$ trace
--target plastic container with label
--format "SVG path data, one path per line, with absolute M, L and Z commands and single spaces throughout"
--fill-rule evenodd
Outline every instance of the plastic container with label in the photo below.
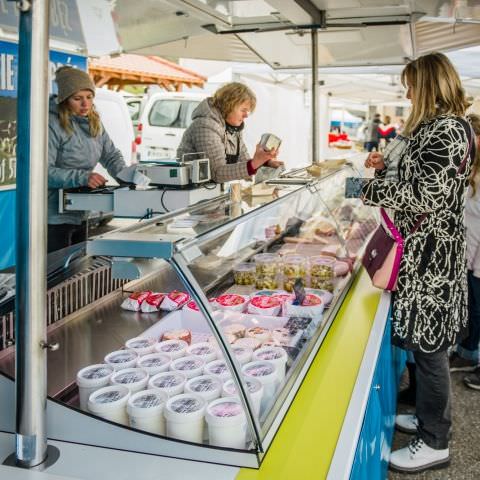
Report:
M 167 436 L 181 440 L 198 443 L 202 443 L 203 439 L 204 421 L 204 415 L 207 402 L 199 395 L 191 393 L 186 393 L 171 397 L 167 402 L 164 410 L 164 414 L 166 421 L 166 430 Z
M 253 354 L 253 350 L 254 349 L 243 346 L 237 345 L 233 345 L 232 344 L 231 349 L 240 365 L 244 365 L 246 363 L 250 362 Z
M 155 351 L 155 345 L 157 342 L 157 340 L 153 338 L 143 337 L 137 337 L 129 340 L 125 343 L 125 347 L 130 350 L 134 351 L 140 356 L 146 355 Z
M 129 418 L 129 423 L 131 427 L 141 430 L 160 435 L 165 435 L 165 421 L 163 413 L 164 406 L 169 397 L 163 392 L 157 389 L 148 389 L 136 393 L 130 396 L 127 405 L 127 411 Z
M 268 347 L 262 347 L 256 350 L 253 354 L 252 360 L 262 360 L 270 362 L 274 364 L 276 368 L 277 372 L 277 380 L 278 384 L 282 383 L 285 377 L 286 369 L 286 365 L 288 358 L 286 351 L 282 347 L 270 346 Z
M 200 357 L 193 355 L 189 356 L 184 357 L 174 360 L 170 365 L 170 370 L 179 372 L 184 374 L 187 379 L 202 375 L 205 364 L 204 360 Z
M 288 292 L 292 292 L 296 279 L 298 278 L 302 279 L 304 284 L 306 279 L 306 258 L 301 255 L 286 255 L 283 260 L 283 269 L 282 267 L 284 281 L 283 285 L 284 289 Z
M 228 448 L 244 449 L 246 446 L 246 437 L 247 425 L 246 416 L 241 403 L 238 397 L 225 397 L 212 401 L 207 407 L 205 417 L 208 426 L 209 440 L 210 445 L 218 446 Z
M 251 299 L 248 305 L 248 313 L 258 315 L 275 316 L 279 314 L 281 309 L 282 304 L 280 300 L 273 296 L 268 296 L 254 295 Z
M 185 393 L 194 393 L 199 395 L 203 398 L 208 402 L 220 397 L 223 385 L 221 380 L 217 377 L 210 375 L 200 375 L 202 376 L 195 377 L 188 380 L 185 385 Z
M 184 386 L 186 382 L 186 378 L 183 373 L 175 372 L 168 371 L 157 374 L 150 378 L 148 385 L 148 389 L 158 389 L 166 393 L 169 397 L 177 395 L 184 392 Z
M 332 293 L 334 288 L 333 284 L 335 259 L 324 256 L 315 256 L 310 258 L 310 283 L 311 287 L 326 290 Z
M 269 253 L 262 253 L 254 256 L 254 260 L 256 269 L 256 276 L 262 276 L 264 275 L 269 276 L 276 276 L 279 272 L 279 258 L 277 255 Z
M 256 267 L 254 263 L 240 263 L 234 267 L 233 271 L 234 279 L 234 283 L 237 285 L 254 285 L 256 276 Z
M 171 362 L 171 358 L 168 354 L 162 353 L 153 353 L 140 357 L 137 361 L 137 366 L 147 372 L 151 376 L 155 375 L 162 372 L 168 371 Z
M 258 361 L 253 361 L 246 364 L 242 367 L 242 371 L 245 376 L 254 378 L 261 382 L 264 388 L 261 404 L 261 411 L 265 409 L 270 403 L 275 394 L 278 376 L 276 366 L 271 362 L 260 360 Z
M 230 311 L 243 312 L 247 305 L 249 298 L 250 297 L 242 295 L 234 294 L 226 294 L 218 296 L 215 300 L 215 305 L 217 309 L 221 310 Z
M 97 390 L 108 385 L 114 370 L 112 366 L 104 364 L 96 364 L 85 367 L 77 373 L 77 383 L 79 391 L 79 398 L 80 408 L 83 410 L 87 410 L 88 406 L 88 400 L 91 394 Z
M 249 396 L 250 394 L 251 403 L 254 413 L 258 416 L 260 412 L 260 407 L 264 389 L 263 384 L 258 380 L 252 377 L 250 377 L 245 380 L 248 390 Z M 238 396 L 237 388 L 233 379 L 229 379 L 224 383 L 222 391 L 222 396 L 225 397 Z
M 105 363 L 111 365 L 115 371 L 121 370 L 127 368 L 132 368 L 136 366 L 138 355 L 135 351 L 131 350 L 120 350 L 109 353 L 104 359 Z
M 218 349 L 214 347 L 211 343 L 207 342 L 201 342 L 191 345 L 187 350 L 187 355 L 194 355 L 199 357 L 203 359 L 207 363 L 216 359 L 217 357 L 217 353 Z
M 88 403 L 88 410 L 93 414 L 110 421 L 126 425 L 128 425 L 128 418 L 126 409 L 128 400 L 130 396 L 130 391 L 125 385 L 116 385 L 112 386 L 104 387 L 92 393 L 89 398 Z
M 159 342 L 155 346 L 155 350 L 159 353 L 163 353 L 167 354 L 174 360 L 181 357 L 185 355 L 188 345 L 186 341 L 180 340 L 167 340 Z
M 226 380 L 231 377 L 230 371 L 224 359 L 219 360 L 215 360 L 206 364 L 204 368 L 204 373 L 207 375 L 212 375 L 220 378 L 222 382 Z
M 137 392 L 144 389 L 148 382 L 149 377 L 148 373 L 144 370 L 140 368 L 128 368 L 116 372 L 111 376 L 110 381 L 112 385 L 123 385 L 127 387 L 133 393 Z

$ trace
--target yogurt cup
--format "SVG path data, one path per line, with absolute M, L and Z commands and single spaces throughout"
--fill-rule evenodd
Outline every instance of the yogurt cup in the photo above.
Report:
M 137 367 L 144 370 L 151 376 L 155 375 L 162 372 L 168 371 L 171 362 L 171 358 L 168 354 L 158 353 L 153 353 L 140 357 L 137 361 Z
M 245 346 L 237 345 L 232 345 L 231 348 L 232 351 L 240 365 L 243 365 L 251 361 L 253 353 L 253 349 Z
M 170 365 L 170 370 L 178 372 L 183 373 L 187 379 L 193 378 L 202 374 L 205 364 L 205 362 L 199 357 L 194 355 L 190 355 L 190 356 L 179 358 L 173 361 Z
M 286 369 L 286 363 L 288 359 L 286 352 L 282 347 L 272 346 L 262 347 L 257 350 L 253 353 L 252 360 L 264 360 L 272 363 L 276 366 L 277 374 L 277 380 L 278 384 L 282 383 L 285 377 Z
M 218 349 L 214 347 L 211 343 L 207 342 L 200 342 L 194 344 L 187 348 L 187 355 L 192 355 L 197 356 L 203 359 L 207 363 L 216 359 L 217 357 L 217 353 Z
M 193 393 L 198 395 L 205 399 L 208 403 L 209 402 L 220 397 L 222 390 L 223 385 L 221 380 L 217 377 L 210 375 L 200 375 L 202 376 L 195 377 L 188 380 L 185 385 L 185 393 Z
M 262 360 L 258 360 L 247 363 L 242 368 L 243 374 L 247 377 L 256 379 L 261 382 L 264 388 L 263 396 L 261 402 L 260 410 L 263 411 L 269 405 L 275 394 L 278 376 L 276 367 L 274 363 Z
M 129 389 L 132 394 L 139 391 L 144 389 L 147 385 L 149 376 L 147 372 L 140 368 L 128 368 L 115 372 L 111 377 L 109 382 L 113 385 L 124 385 Z
M 88 406 L 88 400 L 90 395 L 97 390 L 108 385 L 111 377 L 114 371 L 112 366 L 104 364 L 96 364 L 85 367 L 78 372 L 76 381 L 78 386 L 79 392 L 80 408 L 83 410 L 87 410 Z
M 143 337 L 137 337 L 129 340 L 124 344 L 127 349 L 135 351 L 139 356 L 142 356 L 151 353 L 155 352 L 155 345 L 157 342 L 157 340 L 153 338 Z
M 109 364 L 116 371 L 121 370 L 127 368 L 131 368 L 135 367 L 138 358 L 138 354 L 134 351 L 130 350 L 119 350 L 109 353 L 104 359 L 105 363 Z
M 210 445 L 230 448 L 245 449 L 246 445 L 246 437 L 247 425 L 246 416 L 241 403 L 238 397 L 225 397 L 212 401 L 207 407 L 205 417 L 208 426 L 209 440 Z
M 186 341 L 180 340 L 167 340 L 159 342 L 155 345 L 155 351 L 159 353 L 163 353 L 167 354 L 174 360 L 181 357 L 185 355 L 188 345 Z
M 103 387 L 91 394 L 88 401 L 88 409 L 92 414 L 113 422 L 128 425 L 128 418 L 126 408 L 128 400 L 130 396 L 130 391 L 125 385 L 115 385 L 113 386 Z
M 226 380 L 231 377 L 230 371 L 224 359 L 219 360 L 215 360 L 205 365 L 204 370 L 205 375 L 212 375 L 220 378 L 222 382 Z
M 171 397 L 167 402 L 164 410 L 164 414 L 166 421 L 166 430 L 167 436 L 186 441 L 198 443 L 202 443 L 203 439 L 204 421 L 204 415 L 207 402 L 200 395 L 191 393 L 186 393 Z
M 251 401 L 251 404 L 255 415 L 259 416 L 260 411 L 260 407 L 264 389 L 263 384 L 258 380 L 252 377 L 248 377 L 245 381 Z M 224 384 L 222 390 L 222 397 L 227 397 L 238 396 L 236 385 L 233 379 L 228 379 Z
M 148 389 L 156 389 L 160 390 L 165 393 L 170 397 L 183 393 L 186 381 L 186 377 L 183 373 L 175 372 L 168 371 L 157 374 L 150 378 L 148 385 Z
M 163 409 L 168 398 L 167 394 L 157 389 L 149 389 L 135 393 L 128 399 L 127 410 L 130 426 L 137 429 L 160 435 L 165 435 L 165 420 L 163 414 Z

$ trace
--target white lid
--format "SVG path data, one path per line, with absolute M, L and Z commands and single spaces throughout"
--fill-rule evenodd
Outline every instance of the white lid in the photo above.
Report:
M 109 353 L 104 359 L 106 363 L 113 364 L 118 364 L 127 363 L 133 361 L 137 361 L 138 355 L 135 351 L 131 350 L 119 350 Z
M 161 367 L 171 362 L 171 358 L 168 354 L 158 353 L 153 353 L 144 356 L 138 359 L 137 364 L 139 368 L 144 368 Z
M 89 398 L 88 405 L 88 410 L 95 411 L 104 407 L 118 407 L 126 404 L 130 394 L 130 390 L 124 385 L 116 385 L 112 386 L 104 387 L 92 393 Z
M 254 359 L 272 361 L 277 361 L 282 360 L 286 362 L 287 360 L 287 355 L 285 351 L 282 347 L 274 346 L 266 346 L 268 347 L 263 347 L 254 352 L 253 357 Z
M 231 376 L 230 371 L 225 361 L 226 360 L 216 360 L 206 364 L 204 370 L 206 374 L 217 376 L 224 378 Z
M 187 348 L 187 352 L 191 355 L 193 355 L 201 357 L 207 357 L 213 355 L 217 356 L 216 355 L 216 350 L 210 343 L 206 342 L 201 342 L 193 344 Z
M 232 351 L 240 363 L 245 363 L 245 362 L 250 360 L 252 356 L 253 352 L 253 349 L 249 347 L 240 345 L 232 345 L 231 347 Z
M 269 377 L 274 377 L 276 374 L 276 366 L 271 362 L 259 360 L 257 361 L 249 362 L 242 367 L 242 372 L 246 375 L 257 378 L 261 381 Z
M 255 378 L 251 377 L 245 380 L 245 382 L 249 393 L 253 395 L 261 390 L 263 390 L 263 386 L 260 381 Z M 223 386 L 223 391 L 229 396 L 233 396 L 237 395 L 237 390 L 236 385 L 233 379 L 228 379 Z
M 160 342 L 155 345 L 155 351 L 162 353 L 175 353 L 187 350 L 188 344 L 183 340 L 166 340 Z
M 202 358 L 194 355 L 190 355 L 190 356 L 179 358 L 171 362 L 171 370 L 179 371 L 183 372 L 192 371 L 204 368 L 205 363 Z
M 114 371 L 114 370 L 110 365 L 104 364 L 96 364 L 82 368 L 77 374 L 77 383 L 79 387 L 93 387 L 105 384 Z
M 215 397 L 219 396 L 222 388 L 222 384 L 221 380 L 217 377 L 210 375 L 200 375 L 202 376 L 195 377 L 188 380 L 185 386 L 185 392 L 201 394 L 205 393 L 209 394 L 208 396 L 214 395 Z
M 176 422 L 187 422 L 196 420 L 203 417 L 206 406 L 206 402 L 200 395 L 192 393 L 185 393 L 171 397 L 167 402 L 164 411 L 164 415 L 166 419 Z
M 128 349 L 138 350 L 142 350 L 150 348 L 154 346 L 157 342 L 157 340 L 153 338 L 147 337 L 136 337 L 129 340 L 125 343 L 125 347 Z
M 150 379 L 148 384 L 150 388 L 166 389 L 167 390 L 178 387 L 184 384 L 186 380 L 185 374 L 178 372 L 167 371 L 169 372 L 162 372 L 155 375 Z
M 145 417 L 161 413 L 168 398 L 167 394 L 157 389 L 147 389 L 134 394 L 128 399 L 127 411 L 130 416 L 139 417 Z
M 213 401 L 207 406 L 205 418 L 208 424 L 219 425 L 225 426 L 239 424 L 245 422 L 246 416 L 241 403 L 238 397 L 224 397 Z
M 117 384 L 133 386 L 140 383 L 147 382 L 148 380 L 148 373 L 144 370 L 140 368 L 128 368 L 117 371 L 117 372 L 111 376 L 111 384 Z

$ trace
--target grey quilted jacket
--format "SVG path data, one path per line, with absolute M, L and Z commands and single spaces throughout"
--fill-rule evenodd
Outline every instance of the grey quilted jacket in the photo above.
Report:
M 49 124 L 48 153 L 48 224 L 79 224 L 86 219 L 86 212 L 70 212 L 62 214 L 58 213 L 58 189 L 87 186 L 89 176 L 98 162 L 105 167 L 110 175 L 114 177 L 126 166 L 122 154 L 114 145 L 105 129 L 96 138 L 90 135 L 88 119 L 83 117 L 72 116 L 73 133 L 69 134 L 60 125 L 58 114 L 58 107 L 55 101 L 55 96 L 50 99 Z
M 232 133 L 226 131 L 226 124 L 219 110 L 212 105 L 212 98 L 207 98 L 201 102 L 192 114 L 192 122 L 183 135 L 180 145 L 177 151 L 177 158 L 181 159 L 184 154 L 191 153 L 204 153 L 210 160 L 212 179 L 218 183 L 242 179 L 250 179 L 247 169 L 247 162 L 250 158 L 240 131 Z M 226 154 L 236 154 L 239 144 L 239 159 L 237 163 L 231 164 L 226 164 Z

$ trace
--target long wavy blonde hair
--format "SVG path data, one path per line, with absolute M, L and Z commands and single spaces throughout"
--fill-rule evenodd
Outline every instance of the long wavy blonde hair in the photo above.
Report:
M 73 114 L 68 105 L 68 98 L 58 105 L 59 122 L 61 126 L 69 135 L 73 134 L 73 129 L 72 122 L 71 118 Z M 96 137 L 101 134 L 103 129 L 99 114 L 96 110 L 93 104 L 88 116 L 90 134 L 92 137 Z
M 417 129 L 421 122 L 430 120 L 442 114 L 450 114 L 460 116 L 464 116 L 469 105 L 459 75 L 447 57 L 437 52 L 422 56 L 406 65 L 401 75 L 402 84 L 406 87 L 410 87 L 414 95 L 410 114 L 405 123 L 404 134 L 408 137 Z
M 475 140 L 476 152 L 469 181 L 471 187 L 472 193 L 472 197 L 475 196 L 477 187 L 480 180 L 480 150 L 479 146 L 480 134 L 480 116 L 476 114 L 470 113 L 467 117 L 471 124 L 475 135 Z

